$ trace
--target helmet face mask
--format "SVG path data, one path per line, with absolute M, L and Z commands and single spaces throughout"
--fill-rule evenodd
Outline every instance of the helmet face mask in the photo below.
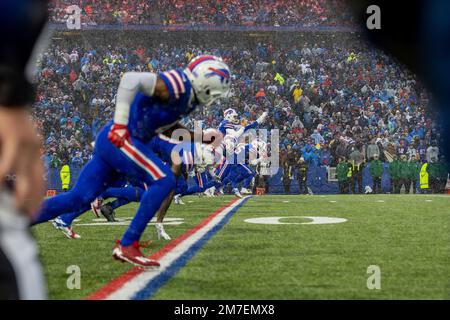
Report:
M 196 98 L 199 103 L 207 107 L 214 103 L 217 100 L 228 95 L 230 89 L 231 75 L 229 68 L 226 63 L 225 64 L 221 58 L 215 56 L 201 55 L 192 60 L 184 71 L 191 83 Z
M 239 124 L 239 119 L 237 113 L 236 114 L 232 114 L 230 119 L 230 123 L 231 122 L 234 124 Z
M 228 109 L 224 111 L 224 119 L 234 124 L 239 124 L 240 120 L 239 121 L 238 113 L 233 109 Z

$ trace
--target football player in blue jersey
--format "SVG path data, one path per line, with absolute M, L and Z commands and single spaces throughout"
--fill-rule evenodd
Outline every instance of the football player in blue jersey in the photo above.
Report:
M 248 189 L 255 175 L 254 171 L 249 165 L 256 165 L 267 157 L 267 146 L 265 142 L 259 139 L 255 139 L 249 144 L 241 144 L 237 146 L 232 157 L 230 158 L 223 156 L 216 167 L 215 172 L 216 176 L 220 178 L 222 186 L 222 188 L 231 183 L 232 191 L 237 198 L 242 198 L 242 193 L 247 194 L 252 193 Z M 239 192 L 238 185 L 242 182 L 242 188 Z M 225 144 L 229 143 L 225 140 Z
M 173 171 L 177 177 L 186 173 L 193 168 L 194 150 L 194 146 L 189 144 L 181 145 L 181 142 L 169 138 L 162 134 L 153 137 L 147 145 L 166 163 L 171 163 Z M 109 222 L 115 222 L 114 210 L 131 202 L 140 202 L 144 193 L 147 188 L 147 184 L 136 181 L 128 181 L 125 179 L 120 179 L 114 183 L 114 186 L 109 188 L 104 192 L 96 200 L 102 202 L 100 199 L 115 198 L 115 200 L 105 204 L 99 205 L 97 212 L 101 213 Z M 53 220 L 53 226 L 57 229 L 63 232 L 65 236 L 71 239 L 78 239 L 82 237 L 74 231 L 72 227 L 72 222 L 89 209 L 87 205 L 75 212 L 63 214 Z M 162 238 L 170 240 L 162 225 L 163 216 L 158 213 L 158 220 L 155 225 L 156 227 L 158 239 Z M 181 168 L 172 164 L 172 159 L 175 155 L 171 154 L 177 145 L 181 146 L 178 151 L 180 162 L 187 166 Z M 94 213 L 97 218 L 99 214 Z
M 205 192 L 209 189 L 215 187 L 220 184 L 220 179 L 216 176 L 215 171 L 213 166 L 204 163 L 202 164 L 197 164 L 192 172 L 195 184 L 189 187 L 185 181 L 180 181 L 179 185 L 177 184 L 177 193 L 175 193 L 174 200 L 176 204 L 184 204 L 181 198 L 184 196 L 196 194 L 201 194 Z
M 220 124 L 218 129 L 222 133 L 224 137 L 228 136 L 228 135 L 233 137 L 238 140 L 243 134 L 252 129 L 256 129 L 259 125 L 263 123 L 267 117 L 268 113 L 264 112 L 257 120 L 245 126 L 240 125 L 240 120 L 237 113 L 234 109 L 230 108 L 224 111 L 224 118 Z
M 122 175 L 145 182 L 148 186 L 141 199 L 140 206 L 122 238 L 113 250 L 113 258 L 146 268 L 159 266 L 158 262 L 143 256 L 140 250 L 139 241 L 148 223 L 175 187 L 176 180 L 169 164 L 165 164 L 146 144 L 159 133 L 171 128 L 181 127 L 178 121 L 195 109 L 197 105 L 209 106 L 218 99 L 226 96 L 230 88 L 230 72 L 228 67 L 220 58 L 212 56 L 199 56 L 192 60 L 184 70 L 176 69 L 156 74 L 147 72 L 128 72 L 123 75 L 118 88 L 114 120 L 106 125 L 98 134 L 92 158 L 82 170 L 76 184 L 69 192 L 47 199 L 44 204 L 36 223 L 47 221 L 67 212 L 75 211 L 79 208 L 88 205 Z

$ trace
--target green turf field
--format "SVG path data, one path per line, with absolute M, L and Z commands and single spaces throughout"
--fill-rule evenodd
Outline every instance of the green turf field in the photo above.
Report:
M 438 299 L 450 299 L 450 196 L 371 195 L 367 196 L 269 196 L 253 197 L 241 207 L 221 230 L 167 283 L 155 295 L 155 299 Z M 46 224 L 35 228 L 39 243 L 49 285 L 50 297 L 55 299 L 82 298 L 125 271 L 129 270 L 130 266 L 112 260 L 111 251 L 115 240 L 125 230 L 125 226 L 75 226 L 75 230 L 83 236 L 81 240 L 70 240 Z M 209 198 L 185 197 L 186 206 L 172 206 L 167 217 L 184 219 L 183 224 L 166 226 L 166 230 L 173 238 L 193 227 L 210 213 L 228 202 L 232 197 Z M 288 218 L 296 216 L 310 216 L 344 218 L 346 222 L 334 224 L 281 224 L 275 225 L 246 223 L 246 219 L 268 217 L 289 217 L 278 221 L 291 223 L 310 222 L 307 218 Z M 66 286 L 66 267 L 77 264 L 81 269 L 81 290 L 69 290 Z M 367 268 L 372 265 L 379 266 L 381 274 L 381 289 L 368 290 L 367 285 Z M 167 242 L 155 239 L 154 227 L 149 226 L 144 239 L 152 238 L 154 247 L 145 251 L 150 253 Z M 118 217 L 131 217 L 136 206 L 130 205 L 118 210 Z M 93 215 L 87 212 L 78 223 L 92 223 Z

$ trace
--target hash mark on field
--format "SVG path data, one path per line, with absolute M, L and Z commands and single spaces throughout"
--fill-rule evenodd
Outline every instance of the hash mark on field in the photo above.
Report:
M 382 203 L 386 202 L 383 200 L 377 200 L 377 202 Z
M 337 203 L 337 201 L 333 200 L 328 201 L 331 203 Z
M 432 202 L 434 200 L 430 200 L 429 199 L 425 200 L 425 202 Z
M 186 201 L 189 203 L 193 203 L 195 201 L 189 200 L 191 201 Z
M 285 200 L 281 202 L 285 203 L 289 203 L 291 201 L 287 200 Z

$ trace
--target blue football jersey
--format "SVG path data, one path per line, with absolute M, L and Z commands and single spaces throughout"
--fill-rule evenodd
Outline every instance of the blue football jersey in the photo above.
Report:
M 224 136 L 226 135 L 226 131 L 227 129 L 231 129 L 236 130 L 236 125 L 227 120 L 222 120 L 222 121 L 219 126 L 219 130 Z
M 239 125 L 234 124 L 227 120 L 223 120 L 220 124 L 218 129 L 225 137 L 227 129 L 231 129 L 236 131 L 240 129 L 241 125 L 237 124 Z M 256 121 L 254 121 L 244 127 L 244 129 L 243 133 L 246 133 L 248 130 L 257 128 L 258 124 Z
M 189 80 L 181 69 L 175 69 L 157 74 L 164 82 L 170 94 L 169 102 L 163 103 L 158 98 L 147 96 L 141 93 L 137 93 L 131 105 L 128 128 L 131 136 L 139 139 L 144 142 L 148 141 L 156 134 L 165 131 L 176 123 L 185 116 L 194 110 L 196 106 L 193 102 L 192 88 Z

